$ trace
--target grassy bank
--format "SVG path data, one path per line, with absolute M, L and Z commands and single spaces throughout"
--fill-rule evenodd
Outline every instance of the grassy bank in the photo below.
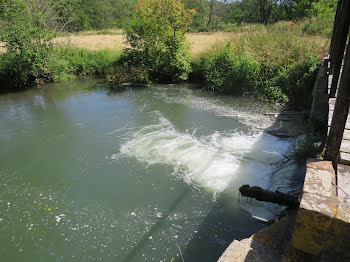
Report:
M 320 35 L 303 35 L 302 30 L 304 23 L 294 23 L 284 22 L 269 26 L 255 25 L 241 27 L 229 40 L 226 46 L 220 45 L 214 46 L 213 49 L 194 58 L 192 66 L 193 70 L 192 75 L 193 80 L 200 79 L 208 89 L 226 93 L 241 93 L 265 100 L 295 103 L 300 106 L 309 105 L 311 98 L 311 91 L 321 59 L 327 52 L 329 41 L 327 37 Z
M 63 46 L 55 48 L 50 61 L 49 68 L 51 68 L 52 76 L 52 81 L 61 81 L 78 77 L 88 76 L 99 77 L 106 77 L 106 72 L 109 68 L 113 67 L 113 65 L 121 56 L 122 52 L 118 50 L 90 50 L 79 48 L 74 48 L 71 46 Z
M 282 102 L 297 102 L 301 105 L 307 105 L 310 100 L 312 86 L 314 82 L 318 66 L 329 45 L 329 38 L 322 34 L 305 34 L 305 22 L 294 23 L 290 22 L 281 22 L 276 24 L 267 26 L 259 25 L 248 25 L 237 27 L 233 32 L 191 33 L 186 34 L 187 46 L 191 59 L 191 70 L 189 80 L 195 82 L 200 82 L 208 89 L 224 93 L 239 93 L 256 97 L 263 100 Z M 117 74 L 115 67 L 121 57 L 123 48 L 127 47 L 124 36 L 111 31 L 113 33 L 103 32 L 86 32 L 75 35 L 62 36 L 53 40 L 54 46 L 45 69 L 47 76 L 41 81 L 60 81 L 82 76 L 91 76 L 104 77 L 110 72 Z M 11 66 L 11 61 L 0 59 L 0 80 L 8 84 L 11 79 L 6 68 Z
M 106 78 L 106 72 L 109 68 L 113 67 L 113 63 L 118 60 L 122 52 L 118 50 L 91 50 L 78 48 L 68 45 L 60 45 L 52 49 L 45 64 L 40 66 L 40 75 L 33 71 L 28 72 L 21 67 L 25 66 L 21 63 L 16 63 L 18 60 L 14 57 L 5 53 L 0 54 L 0 84 L 2 89 L 11 90 L 17 89 L 47 82 L 58 81 L 63 81 L 85 76 Z M 20 70 L 23 70 L 23 75 L 19 74 Z

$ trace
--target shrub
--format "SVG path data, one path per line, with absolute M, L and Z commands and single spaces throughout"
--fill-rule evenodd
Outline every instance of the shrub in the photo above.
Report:
M 139 51 L 131 50 L 126 50 L 120 57 L 106 72 L 107 77 L 107 81 L 112 84 L 119 85 L 132 83 L 135 84 L 144 84 L 146 85 L 150 83 L 149 75 L 150 75 L 149 69 L 146 65 L 142 64 L 142 56 Z
M 201 81 L 209 88 L 219 92 L 242 93 L 262 100 L 283 103 L 288 103 L 293 106 L 310 106 L 312 90 L 321 58 L 328 49 L 328 39 L 322 36 L 302 36 L 300 32 L 303 22 L 294 23 L 290 22 L 280 22 L 275 24 L 266 26 L 260 25 L 247 25 L 238 27 L 239 33 L 233 34 L 229 42 L 231 47 L 213 46 L 214 51 L 203 53 L 192 62 L 191 81 Z
M 119 85 L 131 83 L 133 84 L 137 84 L 148 85 L 150 82 L 148 68 L 140 66 L 128 65 L 124 65 L 120 66 L 111 68 L 107 71 L 108 76 L 107 77 L 107 81 L 115 85 Z
M 127 40 L 141 60 L 143 65 L 148 66 L 151 78 L 157 81 L 166 82 L 174 82 L 186 80 L 190 71 L 190 57 L 184 47 L 185 34 L 191 22 L 191 10 L 185 10 L 181 0 L 140 0 L 136 6 L 136 13 L 125 28 Z
M 309 123 L 304 126 L 304 127 L 302 131 L 303 134 L 297 138 L 293 144 L 293 155 L 292 153 L 293 158 L 297 160 L 298 161 L 304 161 L 308 158 L 314 158 L 319 156 L 323 150 L 321 140 L 322 140 L 320 135 L 316 132 L 313 126 Z
M 243 53 L 239 55 L 234 54 L 231 45 L 227 44 L 223 51 L 218 53 L 214 53 L 204 60 L 203 65 L 203 73 L 206 86 L 215 91 L 230 93 L 248 93 L 253 89 L 257 82 L 260 69 L 258 63 L 252 59 L 247 57 Z
M 304 33 L 310 35 L 323 35 L 329 37 L 331 37 L 333 29 L 334 17 L 335 16 L 327 16 L 323 17 L 318 16 L 307 19 L 302 28 L 302 33 Z
M 258 83 L 252 91 L 246 94 L 264 101 L 267 101 L 271 102 L 271 101 L 279 103 L 286 103 L 290 101 L 287 95 L 283 92 L 279 86 L 274 85 L 272 81 L 263 76 L 262 77 L 260 74 Z
M 334 20 L 336 9 L 338 2 L 337 0 L 320 0 L 312 3 L 311 7 L 308 11 L 309 18 L 305 24 L 303 25 L 302 32 L 312 35 L 322 35 L 330 37 L 332 35 Z
M 279 70 L 276 75 L 272 80 L 273 84 L 279 87 L 288 98 L 295 106 L 310 107 L 312 100 L 312 92 L 314 83 L 315 83 L 318 70 L 320 64 L 320 60 L 314 56 L 308 56 L 304 58 L 291 64 L 286 67 Z
M 1 15 L 5 23 L 5 27 L 0 36 L 0 40 L 5 43 L 6 53 L 2 55 L 2 61 L 0 65 L 0 82 L 10 87 L 21 87 L 36 83 L 43 81 L 49 81 L 51 78 L 48 68 L 48 61 L 52 47 L 49 41 L 53 38 L 52 32 L 45 27 L 46 16 L 31 0 L 10 0 L 4 2 L 3 11 Z

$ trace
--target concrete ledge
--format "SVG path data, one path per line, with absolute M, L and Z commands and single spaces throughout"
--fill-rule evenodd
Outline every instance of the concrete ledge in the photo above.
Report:
M 322 161 L 311 159 L 307 161 L 307 167 L 302 196 L 298 212 L 292 241 L 292 245 L 295 249 L 317 256 L 331 244 L 329 243 L 332 229 L 332 219 L 334 216 L 333 208 L 334 198 L 336 200 L 335 191 L 331 183 L 335 184 L 335 173 L 331 161 Z
M 296 210 L 288 210 L 286 216 L 277 222 L 263 229 L 249 238 L 243 239 L 239 241 L 238 240 L 234 240 L 221 256 L 218 262 L 277 262 L 284 261 L 284 256 L 287 252 L 289 248 L 290 242 L 293 232 L 296 216 Z

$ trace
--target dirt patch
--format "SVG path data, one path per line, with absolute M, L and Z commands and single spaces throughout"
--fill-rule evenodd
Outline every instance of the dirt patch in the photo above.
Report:
M 123 48 L 130 47 L 125 43 L 126 39 L 124 35 L 117 34 L 115 35 L 71 35 L 56 38 L 52 41 L 57 44 L 70 44 L 76 47 L 89 49 L 92 50 L 110 49 L 117 50 L 122 50 Z
M 210 49 L 215 48 L 219 48 L 226 44 L 229 40 L 233 38 L 233 36 L 237 33 L 227 32 L 215 32 L 213 33 L 190 33 L 186 35 L 186 38 L 190 46 L 190 53 L 194 56 L 198 56 L 203 53 L 204 53 Z
M 4 48 L 5 44 L 5 43 L 0 42 L 0 54 L 3 53 L 5 53 L 6 49 Z

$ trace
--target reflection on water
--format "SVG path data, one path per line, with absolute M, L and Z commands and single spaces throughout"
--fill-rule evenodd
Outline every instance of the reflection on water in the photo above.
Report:
M 96 80 L 81 80 L 46 86 L 40 89 L 0 96 L 0 224 L 0 256 L 7 261 L 181 261 L 180 249 L 186 261 L 215 261 L 230 242 L 247 236 L 264 226 L 249 214 L 269 220 L 280 210 L 279 206 L 259 203 L 250 204 L 243 200 L 238 201 L 238 187 L 244 183 L 279 189 L 298 184 L 290 179 L 290 174 L 295 172 L 296 163 L 290 163 L 290 172 L 281 171 L 284 155 L 290 154 L 292 147 L 292 139 L 280 139 L 262 132 L 275 121 L 263 113 L 279 109 L 250 99 L 238 97 L 222 97 L 181 86 L 156 86 L 145 89 L 127 88 L 113 93 Z

